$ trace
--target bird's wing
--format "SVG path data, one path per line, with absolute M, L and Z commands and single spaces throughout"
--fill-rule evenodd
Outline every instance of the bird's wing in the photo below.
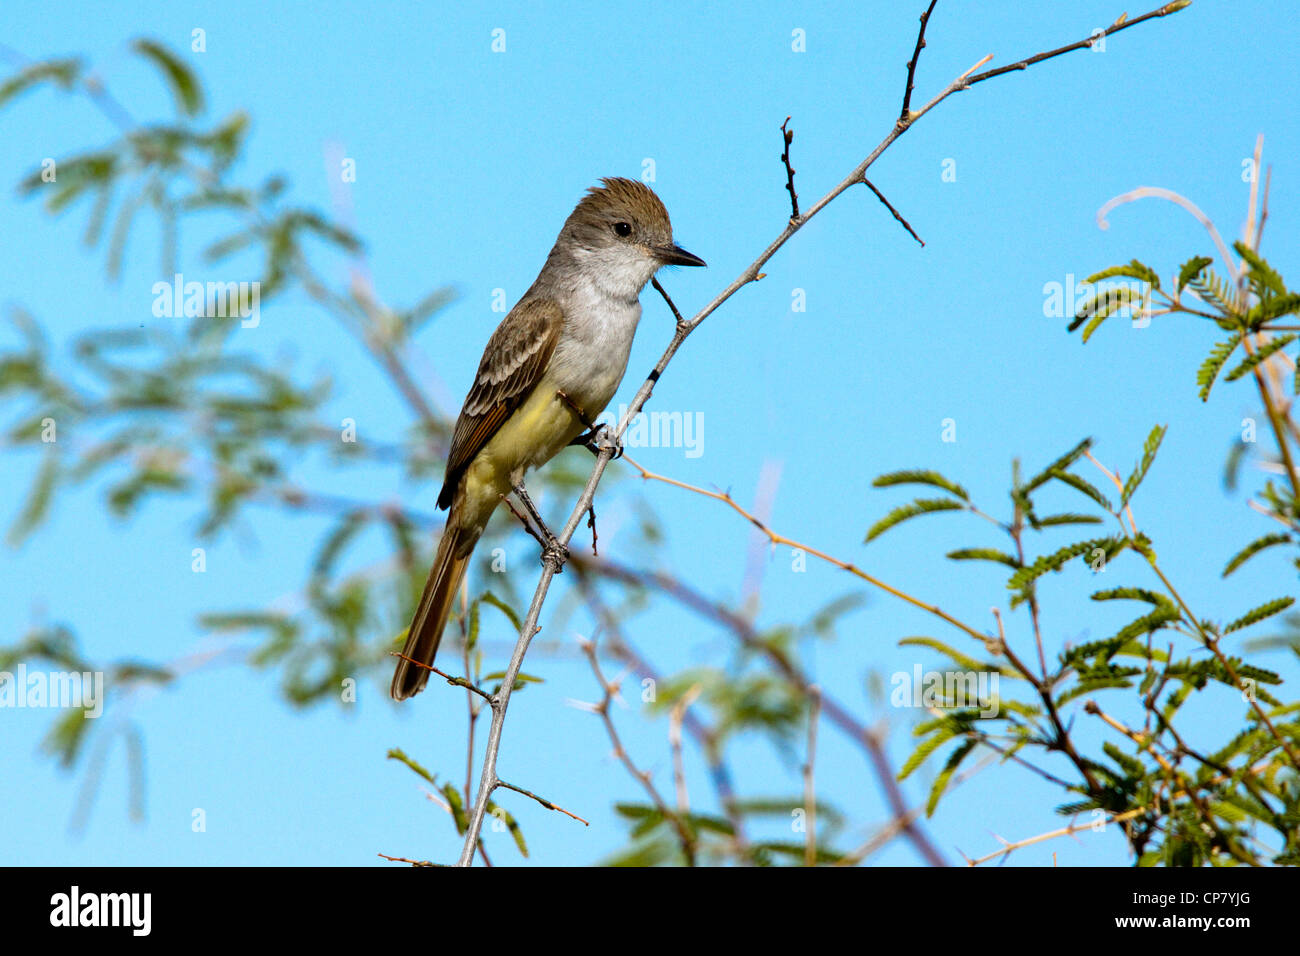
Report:
M 444 483 L 437 502 L 440 508 L 449 507 L 461 475 L 510 414 L 524 402 L 547 368 L 563 327 L 563 311 L 553 300 L 524 297 L 510 312 L 491 336 L 470 390 L 454 429 Z

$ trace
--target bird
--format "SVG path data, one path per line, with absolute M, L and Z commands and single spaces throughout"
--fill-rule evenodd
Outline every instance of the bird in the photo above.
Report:
M 566 220 L 536 280 L 490 336 L 454 429 L 437 507 L 449 513 L 425 587 L 416 607 L 391 684 L 391 697 L 400 701 L 421 692 L 427 681 L 431 666 L 473 551 L 497 505 L 512 491 L 533 511 L 523 485 L 525 472 L 540 466 L 587 433 L 616 392 L 624 374 L 641 313 L 640 292 L 663 266 L 705 267 L 705 261 L 675 244 L 670 219 L 663 202 L 649 186 L 638 180 L 610 176 L 588 190 Z

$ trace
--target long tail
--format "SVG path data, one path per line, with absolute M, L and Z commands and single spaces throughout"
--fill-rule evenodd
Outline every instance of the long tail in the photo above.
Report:
M 454 507 L 439 545 L 434 563 L 416 611 L 402 652 L 404 656 L 432 666 L 447 619 L 465 573 L 474 544 L 478 536 L 457 527 L 456 515 Z M 399 658 L 391 688 L 391 696 L 397 700 L 402 700 L 421 692 L 431 672 Z

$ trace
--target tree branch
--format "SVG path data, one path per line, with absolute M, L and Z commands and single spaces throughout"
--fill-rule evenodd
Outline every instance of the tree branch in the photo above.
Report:
M 678 323 L 674 336 L 626 409 L 613 434 L 619 440 L 650 397 L 660 377 L 691 332 L 743 287 L 759 279 L 763 267 L 797 231 L 845 191 L 864 179 L 867 169 L 914 123 L 953 94 L 969 87 L 972 82 L 991 78 L 996 73 L 974 74 L 992 58 L 989 54 L 958 76 L 920 109 L 899 120 L 873 150 L 836 185 L 798 219 L 791 219 L 751 264 L 688 321 Z M 459 865 L 471 865 L 490 793 L 500 784 L 495 770 L 505 716 L 513 686 L 531 640 L 540 628 L 537 623 L 552 580 L 564 562 L 560 552 L 550 552 L 544 557 L 543 568 L 500 690 L 494 697 L 492 717 L 480 781 Z M 560 547 L 567 545 L 590 506 L 605 470 L 616 451 L 611 443 L 601 448 L 589 478 L 558 538 Z M 1118 21 L 1106 33 L 1114 32 L 1155 16 L 1163 16 L 1185 8 L 1191 0 L 1178 0 L 1131 22 Z M 1077 45 L 1035 56 L 1006 69 L 1024 69 L 1034 63 L 1068 51 Z M 906 807 L 899 807 L 896 812 L 906 812 Z

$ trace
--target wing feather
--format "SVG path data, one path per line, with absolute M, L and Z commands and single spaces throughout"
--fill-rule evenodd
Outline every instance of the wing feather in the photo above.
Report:
M 523 404 L 548 366 L 563 325 L 563 312 L 553 300 L 525 297 L 512 309 L 490 338 L 453 433 L 444 483 L 437 502 L 439 508 L 449 507 L 460 479 L 465 470 L 513 411 Z

